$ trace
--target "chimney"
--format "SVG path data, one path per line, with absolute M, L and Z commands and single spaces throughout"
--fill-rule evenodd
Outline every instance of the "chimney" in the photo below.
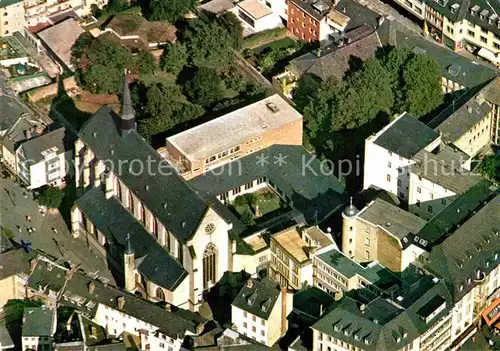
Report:
M 165 305 L 165 309 L 167 312 L 171 312 L 171 305 L 170 303 L 166 303 Z
M 320 310 L 319 317 L 321 317 L 323 313 L 324 308 L 322 303 L 321 305 L 320 303 Z
M 121 296 L 117 298 L 117 306 L 119 310 L 123 310 L 125 304 L 125 300 L 124 296 Z
M 467 106 L 467 109 L 470 114 L 471 112 L 472 114 L 473 110 L 472 106 Z
M 334 297 L 335 301 L 339 301 L 342 298 L 343 294 L 341 291 L 336 291 Z
M 32 134 L 31 130 L 27 129 L 29 130 L 25 130 L 24 132 L 25 136 L 25 138 L 29 140 L 30 138 L 31 140 Z
M 92 281 L 91 280 L 88 284 L 88 290 L 89 294 L 93 294 L 95 289 L 95 283 Z
M 66 276 L 67 280 L 71 280 L 73 278 L 74 274 L 78 268 L 78 266 L 74 264 L 72 264 L 70 269 L 67 271 L 66 272 Z
M 322 50 L 320 49 L 322 48 L 318 48 L 316 53 L 317 55 L 317 57 L 321 57 Z
M 366 305 L 364 304 L 362 304 L 359 306 L 360 312 L 364 313 L 366 308 Z
M 247 288 L 251 289 L 253 287 L 253 283 L 252 279 L 248 279 L 246 284 Z
M 97 334 L 97 329 L 95 325 L 93 325 L 91 326 L 90 335 L 92 336 L 96 336 Z

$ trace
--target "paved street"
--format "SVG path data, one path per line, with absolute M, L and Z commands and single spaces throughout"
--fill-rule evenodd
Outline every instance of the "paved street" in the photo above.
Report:
M 99 255 L 89 250 L 82 239 L 74 239 L 71 235 L 63 219 L 59 213 L 42 215 L 39 211 L 37 202 L 33 199 L 31 194 L 23 189 L 11 180 L 0 178 L 0 225 L 9 229 L 14 233 L 16 241 L 20 243 L 21 239 L 32 243 L 32 247 L 56 258 L 60 258 L 70 263 L 81 264 L 81 268 L 87 272 L 94 272 L 99 271 L 99 275 L 114 281 L 111 275 L 107 270 L 107 265 L 104 259 Z M 36 230 L 33 234 L 27 233 L 30 226 Z M 31 221 L 26 221 L 26 216 L 31 216 Z

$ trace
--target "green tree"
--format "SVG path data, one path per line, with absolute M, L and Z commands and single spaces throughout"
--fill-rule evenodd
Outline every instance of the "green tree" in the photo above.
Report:
M 136 65 L 138 70 L 140 74 L 146 74 L 153 73 L 157 68 L 157 63 L 153 55 L 148 51 L 141 51 L 136 57 L 137 64 Z
M 64 196 L 64 194 L 59 188 L 55 187 L 45 187 L 40 189 L 40 193 L 37 198 L 39 204 L 48 208 L 57 208 L 60 206 Z
M 293 97 L 293 101 L 295 104 L 296 109 L 300 112 L 303 112 L 306 106 L 308 106 L 317 93 L 321 85 L 321 83 L 317 77 L 313 75 L 309 74 L 304 74 L 299 80 L 294 90 Z
M 187 102 L 178 85 L 172 84 L 168 85 L 164 84 L 156 84 L 148 86 L 145 95 L 144 109 L 145 115 L 138 123 L 138 131 L 143 137 L 149 140 L 155 135 L 167 131 L 177 125 L 201 116 L 205 112 L 203 107 Z
M 108 4 L 107 4 L 105 8 L 105 12 L 110 15 L 112 15 L 118 13 L 127 9 L 128 5 L 128 3 L 124 0 L 110 0 Z
M 176 43 L 168 45 L 165 48 L 160 59 L 160 65 L 163 70 L 170 72 L 177 75 L 187 63 L 188 57 L 187 49 L 185 45 L 177 41 Z
M 379 60 L 372 58 L 363 62 L 362 68 L 350 76 L 347 81 L 336 100 L 336 108 L 332 111 L 331 130 L 337 131 L 344 129 L 351 129 L 359 127 L 372 120 L 381 112 L 389 114 L 394 102 L 394 97 L 390 83 L 390 77 L 387 70 L 383 67 Z
M 270 50 L 262 55 L 258 60 L 258 67 L 261 72 L 265 72 L 272 68 L 276 63 L 277 59 L 277 54 L 274 50 Z
M 223 86 L 221 78 L 214 69 L 204 67 L 200 67 L 197 71 L 192 79 L 185 84 L 185 88 L 184 90 L 187 96 L 190 97 L 193 102 L 204 106 L 209 105 L 223 97 Z
M 400 46 L 398 47 L 392 47 L 388 53 L 388 54 L 381 58 L 382 63 L 387 70 L 389 74 L 391 85 L 395 100 L 393 110 L 396 112 L 404 112 L 405 107 L 403 100 L 403 88 L 404 84 L 403 71 L 404 66 L 414 55 L 410 49 Z
M 227 31 L 232 42 L 231 46 L 236 49 L 240 49 L 242 45 L 243 41 L 243 28 L 240 21 L 234 13 L 230 12 L 226 12 L 220 16 L 218 20 L 221 26 Z
M 244 225 L 251 226 L 255 224 L 254 217 L 252 213 L 249 209 L 246 209 L 241 215 L 240 220 L 241 218 L 241 221 Z
M 101 36 L 92 40 L 80 37 L 73 49 L 73 61 L 76 67 L 75 78 L 80 87 L 93 93 L 120 93 L 123 85 L 123 73 L 125 68 L 130 69 L 134 68 L 134 59 L 130 52 L 125 48 L 116 40 L 108 36 Z
M 485 156 L 481 162 L 478 168 L 478 172 L 480 173 L 489 179 L 496 182 L 500 182 L 500 154 L 496 154 L 498 155 L 493 155 Z
M 410 112 L 418 117 L 422 117 L 435 109 L 443 102 L 443 94 L 441 84 L 441 74 L 439 65 L 434 59 L 426 55 L 415 55 L 403 65 L 403 85 L 402 90 L 403 100 L 401 104 L 404 108 L 404 110 Z M 395 111 L 399 113 L 404 111 Z
M 199 18 L 189 21 L 186 29 L 183 34 L 190 56 L 191 63 L 195 66 L 200 67 L 208 67 L 217 69 L 226 66 L 233 61 L 233 55 L 232 51 L 234 43 L 225 29 L 215 21 L 206 21 Z
M 196 0 L 150 0 L 149 5 L 149 19 L 155 21 L 159 21 L 166 20 L 172 23 L 174 23 L 183 18 L 184 16 L 190 9 L 195 8 Z

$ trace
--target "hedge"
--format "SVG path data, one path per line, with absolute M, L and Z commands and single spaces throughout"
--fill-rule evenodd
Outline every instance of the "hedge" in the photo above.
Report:
M 243 45 L 243 49 L 248 48 L 252 48 L 277 39 L 284 37 L 286 34 L 287 29 L 283 27 L 276 28 L 263 31 L 256 33 L 244 38 Z

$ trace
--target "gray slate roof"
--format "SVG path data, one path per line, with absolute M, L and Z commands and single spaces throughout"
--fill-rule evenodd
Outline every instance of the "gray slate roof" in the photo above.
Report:
M 165 226 L 180 242 L 184 242 L 192 237 L 208 208 L 206 204 L 174 170 L 135 130 L 122 137 L 119 133 L 119 116 L 106 106 L 99 109 L 96 113 L 82 128 L 79 135 L 83 142 L 88 145 L 98 158 L 106 161 L 108 166 L 121 173 L 119 178 Z M 140 172 L 137 160 L 143 161 L 144 172 Z M 130 163 L 134 160 L 133 167 L 131 173 L 129 169 Z M 125 166 L 119 167 L 121 161 Z M 148 161 L 151 166 L 148 172 Z
M 380 297 L 366 304 L 364 314 L 359 310 L 360 302 L 346 296 L 334 303 L 327 314 L 311 327 L 312 328 L 365 350 L 395 350 L 403 348 L 427 330 L 444 315 L 448 312 L 452 305 L 451 298 L 443 282 L 428 282 L 419 286 L 417 294 L 413 292 L 417 297 L 407 306 L 399 306 L 396 300 L 394 304 Z M 433 318 L 431 323 L 427 324 L 418 313 L 430 303 L 439 295 L 446 303 L 446 307 L 443 311 Z M 423 277 L 427 281 L 428 277 Z
M 171 256 L 135 218 L 128 210 L 124 208 L 117 198 L 106 199 L 103 191 L 99 188 L 95 187 L 87 192 L 75 202 L 76 204 L 106 238 L 109 243 L 120 248 L 124 252 L 127 242 L 127 235 L 130 234 L 130 243 L 135 253 L 135 258 L 139 261 L 137 268 L 147 279 L 162 287 L 173 290 L 178 286 L 187 275 L 181 263 Z
M 420 151 L 413 159 L 417 162 L 410 166 L 410 171 L 415 174 L 457 194 L 461 194 L 465 192 L 483 179 L 479 176 L 461 167 L 462 165 L 469 157 L 459 150 L 454 152 L 453 147 L 448 146 L 437 154 L 431 153 L 424 150 Z
M 442 135 L 443 141 L 452 143 L 456 141 L 466 133 L 470 129 L 479 122 L 486 116 L 487 116 L 492 109 L 491 105 L 485 101 L 481 103 L 473 98 L 459 108 L 436 128 Z
M 32 308 L 25 308 L 24 310 L 23 317 L 22 336 L 52 336 L 52 332 L 53 324 L 52 325 L 54 311 L 45 307 L 34 307 Z
M 407 159 L 411 158 L 418 152 L 435 140 L 439 136 L 437 132 L 420 121 L 412 115 L 408 113 L 405 113 L 400 117 L 386 129 L 375 139 L 374 143 L 379 146 Z
M 234 228 L 241 233 L 245 228 L 239 220 L 223 205 L 217 200 L 216 196 L 262 177 L 266 178 L 267 182 L 272 184 L 280 191 L 280 195 L 293 202 L 292 207 L 303 215 L 308 222 L 321 221 L 326 216 L 343 207 L 343 197 L 344 187 L 337 178 L 331 175 L 322 175 L 319 161 L 301 146 L 275 145 L 258 152 L 236 160 L 231 163 L 223 165 L 193 179 L 189 183 L 201 197 L 205 198 L 217 212 L 227 220 L 233 222 Z M 279 166 L 279 156 L 285 161 Z M 265 160 L 264 164 L 260 161 L 262 156 Z
M 4 326 L 0 326 L 0 344 L 3 350 L 4 349 L 11 349 L 15 347 L 15 345 L 11 337 L 9 332 Z
M 281 292 L 277 283 L 265 278 L 261 281 L 251 278 L 252 286 L 248 288 L 248 284 L 242 288 L 232 303 L 232 305 L 241 309 L 262 319 L 267 320 L 271 313 Z
M 401 239 L 412 232 L 414 233 L 419 231 L 427 222 L 427 221 L 415 215 L 389 203 L 381 199 L 377 198 L 374 202 L 368 205 L 368 207 L 361 211 L 358 215 L 360 218 L 373 224 L 378 225 L 386 230 L 399 239 Z
M 74 139 L 74 137 L 63 127 L 57 129 L 25 141 L 19 146 L 23 149 L 26 159 L 34 161 L 36 163 L 43 159 L 42 151 L 55 147 L 58 149 L 57 154 L 63 153 L 71 149 Z
M 26 131 L 30 130 L 33 126 L 26 117 L 22 117 L 17 119 L 15 123 L 11 126 L 6 134 L 3 138 L 1 142 L 10 152 L 14 153 L 17 148 L 22 141 L 26 140 Z
M 0 132 L 4 131 L 12 127 L 20 117 L 24 115 L 29 116 L 33 115 L 31 111 L 24 105 L 15 98 L 2 94 L 0 97 L 0 104 L 2 112 L 0 116 Z
M 0 271 L 0 280 L 5 279 L 13 275 L 24 273 L 29 275 L 30 269 L 30 265 L 29 261 L 34 257 L 34 254 L 27 254 L 24 249 L 14 249 L 0 254 L 0 260 L 2 268 Z
M 114 309 L 118 309 L 117 302 L 118 297 L 124 297 L 125 301 L 124 307 L 122 311 L 126 314 L 158 327 L 160 331 L 170 337 L 175 338 L 178 336 L 183 337 L 187 331 L 196 334 L 196 329 L 199 324 L 206 324 L 208 320 L 195 313 L 172 306 L 171 312 L 166 311 L 164 307 L 130 294 L 108 284 L 92 278 L 85 275 L 80 272 L 76 272 L 71 279 L 66 279 L 66 283 L 63 290 L 59 291 L 58 302 L 62 305 L 73 307 L 89 315 L 92 319 L 96 312 L 99 303 Z M 39 271 L 38 279 L 48 282 L 55 280 L 54 276 L 66 277 L 66 270 L 55 266 L 49 271 L 43 261 L 38 260 L 36 268 L 41 267 Z M 88 291 L 90 282 L 94 282 L 95 288 L 92 294 Z M 36 285 L 31 283 L 32 277 L 30 277 L 28 283 L 30 287 Z M 79 298 L 83 299 L 79 305 L 76 301 Z M 47 287 L 49 289 L 55 290 L 49 283 Z
M 395 41 L 392 45 L 408 47 L 411 50 L 427 54 L 436 60 L 440 67 L 442 76 L 469 88 L 477 86 L 487 82 L 496 76 L 498 76 L 498 72 L 494 68 L 478 63 L 458 54 L 447 48 L 434 43 L 419 35 L 413 33 L 403 26 L 395 21 L 390 21 L 390 26 L 383 26 L 383 30 L 395 30 Z M 427 2 L 434 2 L 433 0 Z
M 312 74 L 324 81 L 331 77 L 342 79 L 347 70 L 350 68 L 351 60 L 356 59 L 365 60 L 374 56 L 376 52 L 382 45 L 377 33 L 373 27 L 365 25 L 345 34 L 349 38 L 352 34 L 353 38 L 351 43 L 339 48 L 334 44 L 321 48 L 321 53 L 318 58 L 318 51 L 309 52 L 295 59 L 291 60 L 289 70 L 293 71 L 296 75 Z M 360 32 L 361 30 L 365 34 L 360 39 L 355 32 Z
M 496 190 L 489 181 L 483 179 L 457 198 L 438 214 L 434 217 L 419 231 L 415 235 L 411 235 L 407 238 L 411 241 L 415 238 L 420 238 L 425 240 L 432 245 L 447 236 L 462 223 L 470 217 L 472 213 L 484 205 L 484 202 L 491 198 Z M 416 242 L 414 244 L 420 244 Z
M 453 231 L 444 241 L 432 249 L 429 259 L 428 269 L 432 272 L 443 278 L 453 296 L 454 301 L 458 301 L 478 283 L 474 280 L 480 280 L 500 264 L 500 195 L 497 195 L 489 201 L 470 218 Z

